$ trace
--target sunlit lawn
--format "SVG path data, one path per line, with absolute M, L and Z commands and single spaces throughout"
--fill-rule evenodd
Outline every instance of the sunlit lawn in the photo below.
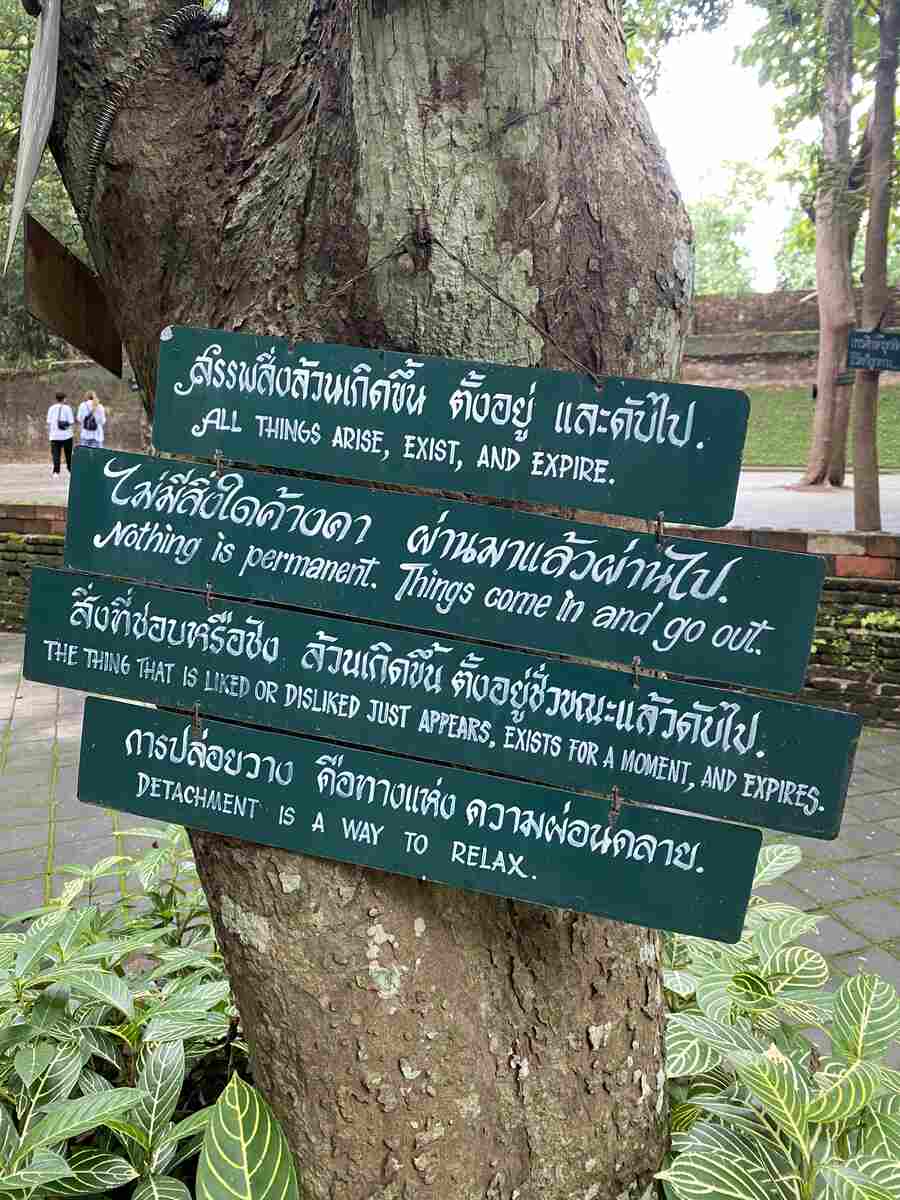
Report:
M 805 464 L 811 431 L 814 402 L 807 390 L 748 390 L 751 400 L 751 413 L 743 462 L 745 466 L 773 466 L 798 467 Z M 879 401 L 879 461 L 882 469 L 900 469 L 900 386 L 882 388 Z M 852 465 L 852 432 L 848 459 Z

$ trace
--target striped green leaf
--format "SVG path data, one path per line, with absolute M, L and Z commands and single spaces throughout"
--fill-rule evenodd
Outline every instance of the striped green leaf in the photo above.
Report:
M 23 1139 L 18 1149 L 14 1160 L 17 1164 L 33 1151 L 43 1147 L 56 1145 L 86 1131 L 92 1130 L 128 1112 L 142 1097 L 138 1088 L 117 1088 L 89 1096 L 56 1102 L 48 1107 L 41 1118 Z
M 835 1054 L 851 1063 L 860 1060 L 881 1060 L 891 1042 L 900 1035 L 900 1001 L 893 986 L 879 977 L 871 974 L 859 974 L 845 981 L 838 990 L 835 1001 L 832 1032 L 832 1047 Z
M 869 1180 L 888 1191 L 895 1200 L 900 1200 L 900 1160 L 889 1157 L 884 1158 L 865 1155 L 860 1155 L 848 1160 L 848 1166 L 858 1171 Z
M 709 970 L 703 973 L 697 980 L 696 995 L 698 1006 L 706 1016 L 717 1022 L 727 1023 L 730 1018 L 733 1002 L 729 989 L 733 974 L 729 971 Z
M 0 1029 L 0 1051 L 7 1051 L 32 1041 L 38 1037 L 37 1030 L 28 1023 L 19 1022 Z
M 784 1146 L 779 1136 L 770 1125 L 763 1121 L 756 1109 L 738 1102 L 697 1095 L 691 1101 L 703 1110 L 734 1129 L 750 1135 L 752 1139 L 766 1145 L 773 1152 L 783 1152 Z
M 54 984 L 44 989 L 33 1005 L 29 1018 L 30 1023 L 40 1035 L 50 1034 L 55 1030 L 66 1020 L 69 998 L 69 989 L 63 984 Z
M 199 982 L 190 977 L 186 979 L 179 979 L 164 990 L 166 1013 L 168 1014 L 174 1009 L 182 1009 L 208 1011 L 220 1003 L 230 999 L 231 989 L 227 980 Z
M 24 941 L 24 935 L 19 933 L 1 933 L 0 938 L 0 970 L 6 971 L 11 970 L 15 962 L 18 951 Z
M 119 1156 L 87 1149 L 73 1151 L 66 1160 L 72 1174 L 44 1186 L 43 1191 L 52 1196 L 71 1196 L 94 1195 L 123 1186 L 137 1178 L 137 1173 L 127 1160 Z
M 773 986 L 779 991 L 786 988 L 793 989 L 821 989 L 828 980 L 829 970 L 827 962 L 819 952 L 803 946 L 792 946 L 779 949 L 769 959 L 767 971 Z
M 74 996 L 84 996 L 104 1003 L 122 1013 L 126 1018 L 131 1019 L 134 1015 L 134 1007 L 132 995 L 126 983 L 118 976 L 109 971 L 81 966 L 64 974 L 64 978 Z
M 729 991 L 735 1002 L 739 1007 L 751 1013 L 758 1014 L 774 1008 L 776 1004 L 766 980 L 756 973 L 751 971 L 741 971 L 734 975 L 730 984 Z
M 771 883 L 799 864 L 803 855 L 800 847 L 789 844 L 777 844 L 762 847 L 758 859 L 752 887 L 754 892 L 761 886 Z
M 192 1200 L 190 1192 L 184 1183 L 172 1177 L 163 1175 L 152 1175 L 141 1181 L 132 1194 L 131 1200 Z
M 26 1087 L 30 1087 L 34 1082 L 47 1068 L 54 1058 L 57 1052 L 57 1048 L 53 1043 L 45 1042 L 35 1042 L 21 1048 L 14 1057 L 14 1066 L 16 1073 Z
M 169 1125 L 177 1105 L 185 1075 L 185 1060 L 183 1043 L 177 1040 L 157 1046 L 145 1055 L 137 1086 L 142 1095 L 133 1112 L 131 1119 L 146 1132 L 151 1151 L 156 1148 Z
M 65 911 L 53 910 L 32 923 L 17 951 L 15 965 L 15 974 L 17 978 L 22 979 L 37 969 L 51 946 L 56 943 L 67 915 Z
M 866 1110 L 859 1150 L 867 1156 L 900 1160 L 900 1094 L 875 1100 Z
M 670 1167 L 655 1177 L 668 1183 L 679 1200 L 705 1200 L 710 1196 L 723 1197 L 727 1200 L 772 1200 L 763 1169 L 757 1161 L 746 1156 L 719 1149 L 705 1149 L 678 1155 Z
M 764 972 L 768 972 L 770 960 L 778 951 L 796 941 L 805 934 L 816 930 L 818 923 L 817 918 L 798 910 L 797 911 L 762 924 L 753 934 L 753 944 Z
M 214 1106 L 210 1106 L 195 1113 L 179 1122 L 166 1131 L 161 1140 L 161 1144 L 180 1141 L 198 1134 L 204 1134 L 214 1111 Z
M 826 1186 L 826 1196 L 835 1200 L 894 1200 L 892 1192 L 848 1162 L 844 1163 L 833 1160 L 820 1166 L 821 1177 Z
M 668 990 L 684 998 L 688 998 L 693 995 L 697 985 L 697 977 L 689 972 L 666 968 L 663 972 L 663 983 Z
M 776 1123 L 802 1150 L 806 1150 L 808 1139 L 808 1126 L 807 1113 L 811 1098 L 809 1086 L 790 1060 L 777 1051 L 759 1056 L 753 1063 L 738 1064 L 737 1069 L 738 1078 L 764 1107 L 768 1117 Z
M 80 1053 L 77 1047 L 69 1044 L 53 1047 L 53 1053 L 46 1065 L 31 1082 L 28 1086 L 28 1106 L 29 1116 L 48 1105 L 64 1100 L 71 1095 L 80 1077 L 82 1066 Z
M 677 1145 L 673 1137 L 673 1147 L 678 1153 L 713 1150 L 739 1155 L 758 1163 L 769 1183 L 775 1182 L 786 1183 L 793 1171 L 792 1165 L 784 1154 L 774 1149 L 762 1139 L 707 1119 L 694 1124 L 688 1133 L 680 1137 Z
M 35 1155 L 32 1162 L 27 1166 L 0 1177 L 0 1193 L 23 1191 L 29 1192 L 38 1188 L 45 1188 L 47 1184 L 65 1178 L 72 1173 L 66 1159 L 56 1153 L 45 1151 Z
M 0 1104 L 0 1172 L 6 1169 L 18 1147 L 19 1137 L 11 1115 L 5 1105 Z
M 58 944 L 63 960 L 72 952 L 76 951 L 81 940 L 87 935 L 91 928 L 98 911 L 95 906 L 86 906 L 75 911 L 68 913 L 59 936 Z
M 673 1136 L 686 1133 L 696 1121 L 703 1117 L 702 1109 L 688 1102 L 681 1102 L 672 1105 L 669 1112 L 669 1127 Z
M 834 993 L 802 989 L 784 988 L 777 992 L 777 1004 L 785 1016 L 804 1026 L 816 1025 L 823 1028 L 829 1025 L 832 1019 L 834 1007 Z
M 79 1092 L 83 1095 L 92 1095 L 102 1092 L 111 1090 L 114 1086 L 107 1078 L 88 1068 L 84 1068 L 79 1078 L 78 1087 Z
M 217 1103 L 206 1131 L 197 1173 L 197 1200 L 298 1200 L 298 1190 L 294 1163 L 283 1133 L 264 1100 L 255 1090 L 233 1075 Z
M 226 1014 L 198 1011 L 177 1013 L 171 1016 L 166 1013 L 154 1017 L 147 1026 L 145 1032 L 145 1040 L 152 1042 L 188 1041 L 195 1038 L 208 1041 L 214 1041 L 226 1037 L 230 1029 L 230 1019 Z
M 667 1021 L 665 1038 L 666 1056 L 666 1070 L 669 1077 L 693 1076 L 712 1069 L 721 1063 L 721 1057 L 717 1050 L 678 1023 L 677 1017 L 673 1016 Z
M 764 1052 L 765 1047 L 742 1025 L 729 1025 L 718 1022 L 698 1013 L 679 1013 L 671 1016 L 667 1024 L 667 1033 L 673 1026 L 692 1035 L 730 1061 L 751 1061 Z
M 880 1082 L 880 1073 L 874 1065 L 859 1061 L 844 1069 L 840 1064 L 832 1064 L 829 1069 L 816 1075 L 818 1089 L 808 1107 L 807 1116 L 810 1121 L 830 1124 L 847 1119 L 862 1110 L 874 1096 Z

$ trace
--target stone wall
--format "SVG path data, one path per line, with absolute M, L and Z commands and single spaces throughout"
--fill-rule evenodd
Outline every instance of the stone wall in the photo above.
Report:
M 806 685 L 792 700 L 855 711 L 872 723 L 900 727 L 900 537 L 883 534 L 827 534 L 796 530 L 707 529 L 670 526 L 668 534 L 799 553 L 817 553 L 826 559 L 826 575 Z M 0 505 L 0 631 L 24 630 L 31 568 L 36 565 L 62 567 L 66 508 L 51 506 Z
M 711 295 L 695 297 L 692 334 L 719 334 L 735 332 L 765 333 L 818 330 L 818 309 L 814 291 L 803 292 L 782 291 L 734 296 Z M 900 327 L 900 289 L 892 292 L 892 304 L 884 323 L 885 328 Z M 862 293 L 860 288 L 854 292 L 857 313 L 861 311 Z
M 141 401 L 139 392 L 132 392 L 128 384 L 91 362 L 75 362 L 41 370 L 0 370 L 0 462 L 42 459 L 46 458 L 46 414 L 56 391 L 64 391 L 75 409 L 87 390 L 95 390 L 107 409 L 106 444 L 117 449 L 141 450 Z

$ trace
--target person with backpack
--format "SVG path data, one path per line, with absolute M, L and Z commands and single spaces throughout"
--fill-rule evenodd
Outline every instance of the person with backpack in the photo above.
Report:
M 47 422 L 52 462 L 51 477 L 58 477 L 60 473 L 61 459 L 64 452 L 68 471 L 71 472 L 71 464 L 74 428 L 74 419 L 72 409 L 66 401 L 66 393 L 57 391 L 54 402 L 47 411 Z
M 104 441 L 104 432 L 106 421 L 106 415 L 104 407 L 94 391 L 87 391 L 78 409 L 77 417 L 80 427 L 80 446 L 101 448 Z

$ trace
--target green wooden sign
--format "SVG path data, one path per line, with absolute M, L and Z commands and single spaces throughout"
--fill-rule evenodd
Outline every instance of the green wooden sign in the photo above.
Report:
M 609 828 L 609 802 L 470 772 L 214 722 L 204 722 L 196 733 L 189 718 L 91 698 L 87 701 L 77 790 L 81 801 L 250 841 L 494 895 L 732 942 L 739 939 L 762 835 L 758 831 L 652 809 L 624 806 L 613 829 Z M 368 974 L 371 987 L 388 992 L 398 970 L 393 957 L 369 959 Z
M 183 709 L 289 731 L 315 735 L 574 789 L 610 794 L 615 785 L 625 798 L 813 837 L 832 838 L 838 830 L 862 721 L 853 715 L 674 681 L 643 679 L 636 690 L 631 674 L 295 611 L 218 601 L 210 612 L 202 596 L 38 567 L 32 574 L 31 611 L 25 654 L 25 676 L 35 681 Z
M 900 371 L 900 331 L 881 331 L 851 330 L 849 334 L 847 365 L 849 369 L 860 369 L 872 371 Z
M 238 470 L 224 471 L 137 455 L 90 449 L 75 451 L 64 562 L 72 568 L 308 608 L 598 660 L 629 662 L 636 656 L 648 667 L 775 690 L 797 690 L 804 678 L 824 568 L 821 558 L 682 539 L 667 539 L 484 506 Z
M 181 327 L 164 329 L 161 339 L 153 441 L 161 451 L 310 471 L 355 479 L 411 485 L 498 498 L 527 500 L 608 513 L 654 518 L 662 510 L 670 520 L 715 526 L 731 521 L 749 412 L 748 396 L 735 390 L 621 378 L 606 379 L 601 392 L 588 375 L 318 343 L 293 343 L 279 338 Z

